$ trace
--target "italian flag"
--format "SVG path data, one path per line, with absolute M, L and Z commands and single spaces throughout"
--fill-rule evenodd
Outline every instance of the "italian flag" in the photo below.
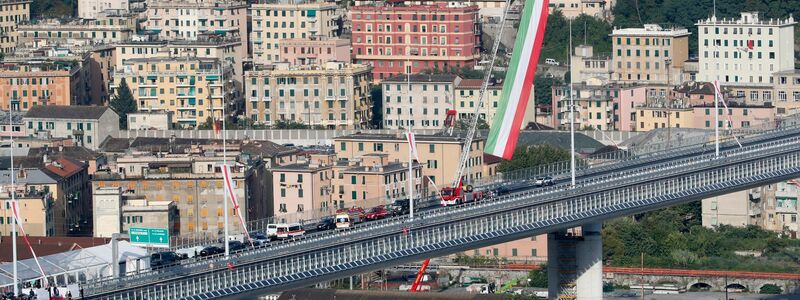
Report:
M 519 30 L 511 60 L 506 76 L 500 100 L 488 138 L 485 150 L 486 153 L 506 159 L 511 159 L 515 149 L 532 88 L 548 16 L 548 0 L 526 0 L 520 21 Z

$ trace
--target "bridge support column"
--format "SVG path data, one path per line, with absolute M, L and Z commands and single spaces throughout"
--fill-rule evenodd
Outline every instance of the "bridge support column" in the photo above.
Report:
M 580 236 L 572 232 L 564 231 L 548 234 L 548 283 L 549 299 L 602 300 L 602 246 L 601 223 L 583 225 Z

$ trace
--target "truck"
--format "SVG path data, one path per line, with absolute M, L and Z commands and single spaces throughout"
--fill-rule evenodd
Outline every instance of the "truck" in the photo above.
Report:
M 485 191 L 475 191 L 471 185 L 463 185 L 463 176 L 459 181 L 457 187 L 445 187 L 441 189 L 441 202 L 442 206 L 449 206 L 481 200 L 488 197 L 489 193 Z

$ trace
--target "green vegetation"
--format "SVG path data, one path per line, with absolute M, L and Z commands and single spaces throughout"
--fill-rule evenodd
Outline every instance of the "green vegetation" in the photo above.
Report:
M 490 256 L 482 256 L 478 255 L 472 256 L 461 254 L 459 252 L 453 260 L 453 262 L 463 265 L 470 266 L 494 266 L 507 263 L 507 258 L 500 258 L 496 256 L 488 257 Z
M 382 89 L 380 85 L 375 85 L 371 87 L 370 93 L 373 105 L 372 110 L 372 114 L 371 125 L 375 128 L 383 128 L 383 96 Z
M 455 127 L 455 129 L 460 130 L 468 130 L 469 126 L 470 126 L 470 122 L 464 119 L 460 119 L 456 122 Z M 483 118 L 479 118 L 478 120 L 477 129 L 480 130 L 487 130 L 491 127 L 490 126 Z M 468 114 L 471 111 L 467 110 Z
M 526 169 L 542 165 L 561 161 L 565 161 L 570 159 L 569 151 L 564 149 L 549 145 L 530 146 L 526 147 L 521 145 L 516 148 L 513 156 L 511 160 L 503 160 L 498 167 L 497 172 L 507 172 L 522 169 Z
M 693 33 L 689 38 L 689 47 L 690 53 L 697 53 L 698 31 L 695 22 L 709 17 L 713 12 L 714 1 L 674 0 L 667 1 L 659 0 L 640 0 L 636 1 L 617 1 L 613 10 L 614 18 L 613 26 L 622 27 L 641 27 L 643 23 L 650 24 L 675 25 L 687 28 Z M 795 16 L 800 15 L 800 1 L 749 0 L 744 1 L 738 0 L 717 0 L 716 5 L 716 14 L 718 18 L 739 18 L 739 13 L 745 11 L 758 11 L 762 13 L 762 19 L 779 18 L 787 18 L 791 13 Z M 800 35 L 800 31 L 796 31 L 796 40 Z
M 533 287 L 542 288 L 548 288 L 547 264 L 543 264 L 540 269 L 536 270 L 531 270 L 528 275 L 528 279 L 530 279 L 529 286 Z
M 117 93 L 110 102 L 109 106 L 118 114 L 119 118 L 119 123 L 120 129 L 127 129 L 127 114 L 133 112 L 137 110 L 135 101 L 133 97 L 130 89 L 125 80 L 126 79 L 122 79 L 118 88 Z
M 800 241 L 780 237 L 775 233 L 752 226 L 741 228 L 729 226 L 720 226 L 713 229 L 701 226 L 701 209 L 699 201 L 624 218 L 620 218 L 605 222 L 603 232 L 605 264 L 616 266 L 641 266 L 641 253 L 644 253 L 644 267 L 728 270 L 741 270 L 763 272 L 800 272 Z M 762 257 L 737 256 L 733 251 L 762 251 Z
M 552 86 L 557 85 L 564 84 L 559 78 L 551 77 L 547 77 L 540 74 L 536 76 L 534 81 L 535 91 L 534 89 L 535 94 L 536 104 L 551 104 L 552 100 Z
M 427 69 L 419 73 L 422 74 L 431 74 L 435 75 L 442 74 L 450 74 L 459 76 L 463 79 L 484 79 L 484 72 L 480 70 L 476 70 L 469 66 L 465 66 L 460 68 L 456 67 L 448 67 L 444 69 L 435 68 L 431 69 Z
M 759 292 L 761 294 L 781 294 L 783 293 L 782 289 L 778 286 L 773 284 L 767 284 L 762 287 L 761 288 Z
M 572 22 L 572 29 L 573 47 L 584 43 L 593 46 L 594 55 L 610 54 L 612 50 L 611 38 L 609 36 L 613 29 L 611 24 L 603 20 L 586 15 L 581 15 Z M 569 21 L 560 11 L 556 11 L 548 17 L 540 58 L 540 63 L 543 63 L 546 58 L 551 58 L 555 59 L 563 64 L 567 64 L 569 60 L 568 54 L 571 52 L 569 48 Z
M 34 0 L 30 7 L 31 19 L 36 19 L 46 17 L 69 17 L 75 15 L 75 10 L 77 7 L 77 1 L 73 0 Z

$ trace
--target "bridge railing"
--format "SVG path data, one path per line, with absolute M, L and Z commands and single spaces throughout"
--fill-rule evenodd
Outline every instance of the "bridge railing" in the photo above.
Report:
M 458 218 L 452 218 L 455 210 L 425 212 L 426 218 L 406 224 L 412 228 L 408 235 L 399 230 L 402 223 L 391 224 L 384 222 L 367 230 L 360 228 L 335 234 L 340 245 L 314 250 L 316 245 L 306 239 L 296 241 L 309 251 L 292 253 L 281 256 L 262 256 L 262 261 L 237 264 L 236 270 L 227 270 L 224 265 L 209 266 L 200 274 L 187 273 L 174 280 L 176 273 L 170 274 L 174 279 L 161 285 L 115 286 L 110 292 L 125 290 L 114 295 L 119 299 L 171 299 L 206 294 L 211 292 L 231 294 L 251 289 L 276 289 L 307 284 L 368 269 L 373 264 L 397 263 L 411 261 L 421 256 L 459 251 L 477 244 L 501 242 L 544 231 L 555 226 L 567 226 L 593 218 L 609 217 L 650 207 L 656 207 L 685 199 L 717 194 L 737 186 L 757 184 L 769 179 L 790 176 L 800 171 L 800 155 L 798 143 L 788 144 L 771 143 L 760 147 L 729 151 L 737 154 L 715 160 L 712 155 L 701 155 L 669 164 L 677 167 L 684 166 L 688 168 L 674 168 L 667 172 L 662 169 L 650 169 L 647 175 L 634 174 L 613 179 L 607 184 L 584 190 L 565 190 L 552 195 L 560 201 L 538 201 L 533 192 L 518 193 L 492 201 L 471 203 L 458 212 Z M 364 234 L 380 234 L 368 238 L 358 237 Z M 98 295 L 97 290 L 92 289 L 90 295 Z M 762 158 L 754 157 L 753 153 L 760 153 Z M 613 183 L 621 184 L 618 188 Z
M 664 163 L 665 166 L 650 166 L 617 174 L 595 179 L 591 183 L 581 184 L 582 190 L 566 190 L 564 185 L 520 193 L 504 197 L 500 197 L 493 201 L 485 201 L 461 205 L 461 211 L 450 209 L 437 209 L 421 212 L 419 218 L 428 220 L 433 218 L 456 214 L 463 218 L 470 212 L 474 216 L 485 214 L 490 210 L 510 208 L 518 198 L 535 199 L 534 201 L 526 200 L 523 205 L 543 204 L 555 200 L 554 195 L 560 193 L 575 194 L 579 191 L 588 193 L 608 189 L 609 182 L 620 180 L 631 180 L 638 181 L 649 179 L 648 177 L 669 175 L 664 171 L 680 172 L 679 168 L 701 163 L 714 162 L 713 154 L 706 154 L 701 156 L 681 159 Z M 379 228 L 393 224 L 398 225 L 407 220 L 407 216 L 384 220 L 372 223 L 359 225 L 345 232 L 328 232 L 321 234 L 310 235 L 296 240 L 281 242 L 266 249 L 261 249 L 251 253 L 257 257 L 275 257 L 275 255 L 286 255 L 298 252 L 292 248 L 300 247 L 307 250 L 307 245 L 328 241 L 347 241 L 346 236 L 358 232 L 364 233 L 383 234 L 379 231 L 373 231 L 372 228 Z M 730 150 L 725 153 L 726 159 L 746 159 L 756 153 L 764 155 L 770 151 L 780 150 L 779 146 L 791 145 L 798 146 L 796 138 L 791 141 L 774 141 L 761 145 L 748 146 L 743 148 Z M 201 270 L 206 267 L 204 262 L 192 262 L 188 265 L 184 266 L 184 270 L 195 268 L 199 265 Z M 137 282 L 151 274 L 143 274 L 145 277 L 125 278 L 129 282 Z M 223 259 L 210 259 L 211 263 L 222 263 Z M 447 220 L 454 220 L 451 216 Z

